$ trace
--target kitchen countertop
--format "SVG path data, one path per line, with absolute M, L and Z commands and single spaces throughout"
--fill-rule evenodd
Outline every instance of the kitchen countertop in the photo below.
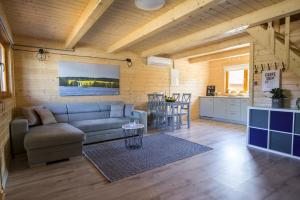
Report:
M 240 98 L 245 99 L 250 97 L 248 96 L 200 96 L 200 98 Z

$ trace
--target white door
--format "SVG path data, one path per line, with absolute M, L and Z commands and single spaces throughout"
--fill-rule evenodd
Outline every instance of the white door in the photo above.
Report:
M 205 98 L 200 98 L 200 116 L 207 117 L 213 117 L 213 98 L 209 98 L 203 97 Z

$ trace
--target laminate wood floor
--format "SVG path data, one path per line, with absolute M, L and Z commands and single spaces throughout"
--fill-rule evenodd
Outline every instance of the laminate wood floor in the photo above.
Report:
M 176 200 L 183 199 L 234 199 L 241 200 L 278 199 L 283 200 L 300 199 L 300 160 L 293 159 L 246 147 L 246 126 L 203 120 L 192 121 L 191 129 L 183 129 L 169 134 L 212 147 L 212 151 L 160 167 L 110 184 L 84 157 L 64 162 L 33 168 L 28 168 L 25 159 L 20 158 L 14 159 L 9 177 L 6 195 L 7 200 L 60 200 L 75 199 L 81 200 L 100 199 L 107 200 L 118 199 L 127 200 L 166 199 Z

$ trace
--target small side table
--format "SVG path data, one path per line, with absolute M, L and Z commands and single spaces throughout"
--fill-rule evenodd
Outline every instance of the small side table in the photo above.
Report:
M 122 126 L 122 127 L 125 139 L 125 145 L 127 149 L 137 149 L 142 147 L 142 143 L 144 130 L 144 125 L 142 124 L 129 123 Z

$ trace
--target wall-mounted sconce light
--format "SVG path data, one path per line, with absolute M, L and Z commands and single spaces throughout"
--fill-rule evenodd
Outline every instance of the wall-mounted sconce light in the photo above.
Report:
M 132 67 L 132 60 L 129 58 L 126 59 L 127 65 L 128 67 Z
M 44 49 L 39 49 L 37 55 L 36 55 L 38 60 L 41 61 L 45 61 L 46 59 L 46 53 Z

